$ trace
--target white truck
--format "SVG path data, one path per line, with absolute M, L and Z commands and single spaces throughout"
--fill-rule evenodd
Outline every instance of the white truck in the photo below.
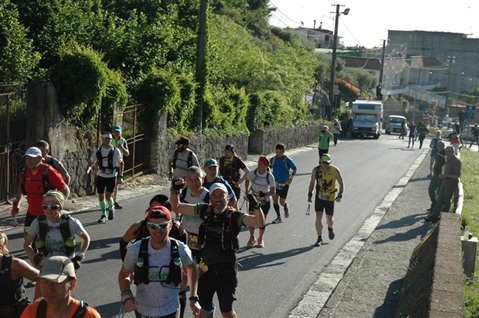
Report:
M 381 134 L 383 117 L 383 108 L 382 101 L 358 100 L 352 103 L 353 124 L 351 136 L 354 138 L 361 136 L 371 136 L 378 139 Z

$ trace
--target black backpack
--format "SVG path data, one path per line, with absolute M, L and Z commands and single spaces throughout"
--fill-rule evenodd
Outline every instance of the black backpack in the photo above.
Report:
M 42 174 L 42 185 L 44 190 L 44 194 L 50 190 L 54 190 L 54 189 L 50 184 L 48 176 L 48 171 L 50 167 L 50 165 L 45 165 Z M 26 188 L 25 190 L 26 176 L 26 168 L 28 167 L 23 167 L 20 172 L 21 176 L 21 191 L 23 195 L 27 195 Z
M 193 166 L 193 159 L 192 161 L 193 154 L 191 150 L 187 150 L 189 151 L 187 162 L 187 166 L 188 168 L 192 166 Z M 176 169 L 176 162 L 178 158 L 178 150 L 175 150 L 174 157 L 173 155 L 172 168 L 175 169 Z
M 60 227 L 60 231 L 64 245 L 65 251 L 67 256 L 71 256 L 74 252 L 76 247 L 76 242 L 75 238 L 71 239 L 72 237 L 70 226 L 70 216 L 66 214 L 62 214 L 61 218 Z M 39 233 L 38 237 L 43 243 L 43 247 L 38 247 L 38 242 L 36 242 L 38 250 L 45 255 L 47 255 L 47 251 L 45 242 L 48 230 L 48 226 L 45 215 L 43 215 L 38 217 L 39 229 Z M 67 241 L 69 241 L 69 244 L 66 244 Z

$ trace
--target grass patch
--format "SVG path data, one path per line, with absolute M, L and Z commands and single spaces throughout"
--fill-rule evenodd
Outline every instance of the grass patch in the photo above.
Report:
M 463 227 L 467 225 L 469 227 L 469 231 L 475 236 L 479 236 L 479 153 L 468 150 L 463 148 L 461 152 L 462 168 L 462 174 L 461 179 L 464 189 L 464 202 L 462 214 L 463 216 Z M 465 314 L 466 318 L 479 317 L 479 257 L 477 257 L 476 263 L 475 274 L 473 278 L 465 282 Z

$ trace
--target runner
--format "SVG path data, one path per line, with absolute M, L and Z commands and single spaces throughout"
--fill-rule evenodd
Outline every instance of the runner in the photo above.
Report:
M 335 139 L 333 134 L 329 132 L 329 127 L 325 124 L 322 129 L 319 133 L 317 131 L 315 134 L 319 139 L 318 150 L 319 154 L 319 158 L 321 158 L 324 153 L 328 153 L 329 151 L 329 146 L 330 140 L 331 138 Z
M 229 196 L 229 200 L 228 205 L 233 207 L 237 204 L 237 199 L 233 190 L 226 180 L 225 180 L 220 176 L 218 174 L 218 164 L 215 159 L 209 158 L 205 162 L 203 167 L 206 175 L 203 182 L 204 187 L 209 190 L 211 186 L 215 183 L 220 183 L 224 184 L 228 191 Z
M 36 143 L 36 147 L 40 149 L 43 158 L 43 162 L 49 165 L 59 172 L 61 174 L 64 181 L 67 185 L 69 185 L 71 180 L 71 176 L 69 174 L 66 170 L 64 166 L 58 159 L 54 158 L 50 155 L 50 149 L 49 144 L 46 140 L 41 140 Z
M 113 137 L 111 141 L 111 145 L 119 149 L 122 156 L 122 158 L 128 157 L 130 153 L 129 152 L 128 145 L 126 139 L 121 136 L 122 134 L 122 130 L 121 126 L 117 125 L 116 124 L 113 128 L 112 133 L 113 133 Z M 124 207 L 117 203 L 117 197 L 119 185 L 119 183 L 117 183 L 114 190 L 112 197 L 113 197 L 114 205 L 115 209 L 121 209 Z M 123 164 L 123 161 L 122 163 L 118 163 L 117 168 L 118 169 L 120 169 L 120 164 Z
M 260 156 L 258 160 L 258 164 L 257 168 L 249 172 L 247 178 L 251 185 L 251 188 L 247 188 L 246 193 L 252 193 L 260 204 L 266 221 L 266 219 L 271 206 L 271 195 L 275 195 L 275 181 L 274 176 L 270 173 L 269 162 L 266 156 Z M 257 244 L 259 248 L 264 248 L 264 242 L 263 238 L 265 230 L 265 226 L 259 228 L 259 234 Z M 250 237 L 246 247 L 253 247 L 256 241 L 254 234 L 255 227 L 249 227 Z M 254 205 L 249 204 L 249 214 L 254 216 Z
M 85 183 L 93 165 L 95 165 L 96 178 L 95 182 L 99 200 L 102 215 L 98 221 L 100 223 L 105 223 L 107 216 L 107 203 L 108 205 L 108 220 L 113 220 L 115 211 L 114 202 L 112 197 L 116 184 L 117 183 L 123 183 L 123 170 L 122 157 L 119 150 L 111 145 L 112 134 L 105 132 L 102 136 L 102 146 L 92 153 L 87 168 L 83 181 Z
M 430 147 L 432 150 L 430 156 L 430 172 L 429 177 L 432 177 L 433 169 L 434 162 L 437 155 L 437 142 L 441 140 L 442 140 L 441 135 L 441 131 L 438 130 L 435 137 L 431 139 L 430 146 Z
M 412 123 L 408 125 L 409 131 L 409 135 L 408 144 L 407 148 L 410 148 L 412 142 L 412 146 L 411 148 L 414 148 L 414 143 L 416 136 L 416 126 L 414 122 L 412 122 Z
M 276 145 L 276 155 L 270 159 L 270 165 L 275 181 L 275 186 L 276 192 L 273 196 L 273 204 L 277 217 L 272 223 L 276 224 L 284 221 L 283 220 L 280 214 L 280 209 L 279 204 L 284 207 L 284 214 L 285 218 L 288 218 L 290 214 L 290 208 L 286 200 L 290 184 L 292 183 L 293 179 L 297 172 L 297 167 L 293 160 L 284 154 L 285 152 L 285 145 L 281 143 Z
M 172 153 L 171 157 L 169 161 L 169 178 L 170 182 L 173 178 L 185 178 L 187 169 L 192 166 L 199 166 L 198 160 L 196 155 L 193 151 L 188 148 L 189 144 L 189 140 L 185 137 L 181 137 L 176 143 L 176 149 Z
M 322 237 L 322 219 L 323 211 L 326 211 L 326 220 L 328 227 L 328 235 L 330 240 L 333 240 L 335 236 L 333 229 L 334 219 L 334 202 L 340 202 L 343 196 L 344 184 L 340 171 L 336 166 L 332 165 L 332 157 L 328 154 L 324 154 L 321 159 L 320 165 L 314 168 L 312 171 L 308 195 L 308 202 L 311 203 L 312 201 L 313 190 L 316 184 L 315 206 L 316 216 L 315 226 L 318 237 L 315 246 L 321 246 L 323 242 Z M 339 193 L 336 183 L 336 181 L 339 185 Z
M 341 125 L 336 118 L 334 118 L 331 123 L 329 130 L 333 135 L 334 136 L 333 141 L 334 139 L 334 146 L 336 146 L 338 142 L 338 139 L 339 135 L 342 131 Z
M 223 177 L 228 183 L 233 190 L 237 199 L 236 205 L 234 207 L 238 209 L 237 205 L 240 197 L 241 191 L 240 186 L 242 182 L 246 179 L 247 185 L 246 183 L 245 188 L 248 188 L 249 184 L 247 183 L 249 182 L 246 178 L 249 170 L 245 164 L 240 157 L 236 155 L 235 151 L 235 147 L 232 145 L 226 145 L 224 151 L 224 156 L 221 157 L 219 161 L 219 175 Z M 243 170 L 244 172 L 242 178 L 240 171 Z

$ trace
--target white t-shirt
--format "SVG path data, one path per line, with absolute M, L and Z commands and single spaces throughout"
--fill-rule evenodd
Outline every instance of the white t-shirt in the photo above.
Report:
M 74 255 L 66 255 L 63 239 L 60 230 L 60 224 L 62 221 L 55 223 L 50 222 L 46 218 L 48 229 L 45 240 L 45 245 L 47 249 L 48 253 L 48 257 L 60 255 L 69 257 Z M 80 221 L 76 218 L 70 217 L 69 221 L 70 231 L 72 236 L 80 235 L 86 232 Z M 28 233 L 30 235 L 35 236 L 39 235 L 39 222 L 36 218 L 31 224 Z
M 188 165 L 188 159 L 190 151 L 192 154 L 192 165 L 200 167 L 199 166 L 198 160 L 194 152 L 192 152 L 189 148 L 184 155 L 182 153 L 178 152 L 178 156 L 176 162 L 176 168 L 174 169 L 173 178 L 185 178 L 187 173 Z M 175 160 L 174 159 L 176 150 L 172 151 L 171 159 Z
M 118 164 L 122 162 L 122 157 L 120 152 L 118 148 L 115 148 L 113 156 L 113 170 L 111 173 L 107 173 L 100 171 L 102 170 L 98 168 L 97 175 L 105 178 L 113 178 L 117 176 L 117 170 L 114 168 L 118 166 Z M 108 168 L 108 157 L 112 146 L 106 150 L 102 145 L 101 150 L 101 154 L 103 166 L 104 167 Z M 95 150 L 92 154 L 90 158 L 90 161 L 94 163 L 97 161 L 97 150 Z
M 199 227 L 203 220 L 197 215 L 183 215 L 182 220 L 182 225 L 187 232 L 187 243 L 189 248 L 192 249 L 199 250 L 200 246 L 198 242 Z M 209 192 L 206 188 L 203 188 L 203 192 L 199 196 L 193 197 L 189 188 L 186 188 L 186 195 L 184 199 L 185 203 L 194 204 L 204 202 L 204 199 Z
M 248 173 L 247 179 L 251 181 L 251 188 L 250 186 L 251 191 L 255 196 L 258 195 L 260 191 L 266 193 L 270 191 L 271 187 L 275 185 L 275 181 L 274 177 L 272 173 L 266 170 L 263 174 L 259 174 L 255 168 Z M 266 196 L 264 200 L 268 202 L 271 200 L 271 196 Z
M 139 304 L 139 312 L 144 316 L 151 316 L 156 317 L 165 316 L 175 312 L 180 308 L 179 297 L 178 299 L 179 286 L 159 281 L 160 278 L 165 279 L 169 274 L 168 268 L 171 258 L 171 244 L 169 239 L 167 243 L 161 250 L 156 250 L 151 247 L 151 241 L 149 242 L 148 247 L 149 279 L 149 284 L 139 284 L 136 288 L 136 293 L 135 298 Z M 126 256 L 123 264 L 126 269 L 133 271 L 136 264 L 141 244 L 141 240 L 128 247 Z M 189 265 L 194 264 L 190 249 L 186 245 L 177 240 L 178 246 L 178 251 L 183 265 Z

